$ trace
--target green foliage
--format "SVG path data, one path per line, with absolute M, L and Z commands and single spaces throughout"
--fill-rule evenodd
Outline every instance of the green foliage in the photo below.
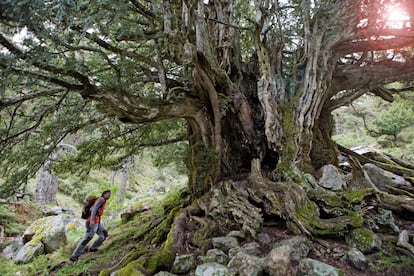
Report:
M 386 104 L 379 99 L 371 96 L 362 97 L 353 103 L 353 108 L 345 107 L 335 110 L 336 132 L 333 138 L 337 143 L 346 147 L 351 148 L 363 145 L 370 145 L 395 157 L 400 158 L 409 162 L 414 162 L 414 145 L 412 142 L 414 138 L 414 124 L 413 101 L 412 92 L 407 92 L 397 97 L 392 104 Z
M 16 227 L 18 223 L 19 220 L 16 214 L 9 211 L 7 207 L 7 205 L 0 205 L 0 216 L 1 226 L 4 227 L 4 234 L 7 236 L 13 236 L 19 233 L 19 229 Z
M 402 130 L 413 125 L 414 123 L 414 111 L 411 104 L 406 101 L 398 100 L 392 104 L 384 110 L 380 112 L 379 117 L 372 122 L 376 126 L 377 130 L 380 134 L 392 136 L 394 141 L 397 141 L 398 136 Z

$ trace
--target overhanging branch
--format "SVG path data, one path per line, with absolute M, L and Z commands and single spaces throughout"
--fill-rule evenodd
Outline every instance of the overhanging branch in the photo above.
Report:
M 338 65 L 333 75 L 333 86 L 337 92 L 338 91 L 357 89 L 363 89 L 369 87 L 376 87 L 396 81 L 411 81 L 414 77 L 414 60 L 408 60 L 404 63 L 387 60 L 384 61 L 376 62 L 368 66 L 361 66 L 358 64 L 354 64 Z

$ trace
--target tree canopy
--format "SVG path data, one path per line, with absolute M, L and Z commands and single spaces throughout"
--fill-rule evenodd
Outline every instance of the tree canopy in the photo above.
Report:
M 116 165 L 142 147 L 179 143 L 173 158 L 184 158 L 188 169 L 188 188 L 165 205 L 165 216 L 146 230 L 151 244 L 144 259 L 131 265 L 146 267 L 150 274 L 161 270 L 171 262 L 178 251 L 185 252 L 186 243 L 203 248 L 202 240 L 220 230 L 240 229 L 246 236 L 256 237 L 265 219 L 284 220 L 289 231 L 310 236 L 345 234 L 355 229 L 369 228 L 373 217 L 385 210 L 391 213 L 414 213 L 413 188 L 414 171 L 412 166 L 391 158 L 367 158 L 343 147 L 332 141 L 334 120 L 331 112 L 369 93 L 392 103 L 396 94 L 413 90 L 411 83 L 414 77 L 414 2 L 410 0 L 227 0 L 221 1 L 113 0 L 0 0 L 0 151 L 1 198 L 13 194 L 23 182 L 56 154 L 51 163 L 60 164 L 55 170 L 87 171 L 93 167 Z M 337 168 L 339 152 L 345 154 L 352 173 L 338 192 L 322 188 L 317 179 L 323 166 Z M 380 170 L 388 170 L 400 175 L 405 186 L 376 185 L 368 176 L 362 165 L 372 162 Z M 188 224 L 201 235 L 186 235 Z M 385 85 L 399 81 L 400 87 L 391 89 Z M 61 148 L 71 154 L 59 155 Z M 131 262 L 139 253 L 126 258 Z
M 218 153 L 215 179 L 242 170 L 243 164 L 234 169 L 235 163 L 244 163 L 219 153 L 238 151 L 238 155 L 262 157 L 266 148 L 288 160 L 295 160 L 305 167 L 312 148 L 309 143 L 317 117 L 353 101 L 365 93 L 370 92 L 390 101 L 393 93 L 383 88 L 384 84 L 396 81 L 410 81 L 414 74 L 411 49 L 413 8 L 411 1 L 375 0 L 318 1 L 176 1 L 12 1 L 2 0 L 0 4 L 1 12 L 0 56 L 1 76 L 1 168 L 3 177 L 9 185 L 3 185 L 10 191 L 39 168 L 51 153 L 65 138 L 82 130 L 94 136 L 71 168 L 101 163 L 118 150 L 124 158 L 141 146 L 188 140 L 185 124 L 189 125 L 190 133 L 201 131 L 200 141 Z M 291 116 L 300 135 L 289 138 L 287 122 L 282 118 Z M 243 140 L 237 148 L 227 150 L 223 138 Z M 243 122 L 233 133 L 224 138 L 228 122 Z M 295 139 L 294 154 L 284 148 L 284 139 Z M 401 9 L 400 19 L 387 15 L 390 9 Z M 201 126 L 203 117 L 209 118 L 209 126 Z M 285 114 L 289 108 L 297 110 L 293 115 Z
M 2 196 L 9 195 L 29 176 L 33 175 L 64 140 L 80 131 L 91 134 L 79 147 L 79 154 L 67 168 L 85 168 L 119 160 L 133 154 L 138 147 L 185 141 L 189 143 L 188 154 L 184 155 L 191 173 L 190 184 L 195 194 L 202 193 L 217 180 L 248 171 L 252 157 L 262 160 L 262 165 L 280 172 L 292 166 L 309 173 L 327 163 L 335 163 L 337 153 L 330 139 L 329 120 L 331 111 L 356 99 L 367 92 L 392 102 L 395 91 L 387 90 L 383 85 L 396 81 L 408 83 L 402 90 L 409 90 L 414 71 L 412 46 L 414 41 L 413 31 L 414 5 L 409 0 L 233 1 L 107 1 L 67 0 L 63 1 L 1 0 L 0 5 L 0 60 L 1 74 L 0 107 L 1 122 L 0 131 L 2 186 Z M 401 9 L 401 20 L 390 17 L 389 11 Z M 322 154 L 321 148 L 329 149 L 330 154 Z

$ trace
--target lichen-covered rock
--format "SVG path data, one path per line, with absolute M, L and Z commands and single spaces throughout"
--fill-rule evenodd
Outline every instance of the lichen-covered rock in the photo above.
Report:
M 283 247 L 290 255 L 290 259 L 291 257 L 292 261 L 297 262 L 303 258 L 308 256 L 311 246 L 311 241 L 305 237 L 303 236 L 295 236 L 293 238 L 281 241 L 282 242 L 276 243 L 273 247 L 274 249 L 279 247 Z
M 239 244 L 238 240 L 234 237 L 214 237 L 212 240 L 214 248 L 219 249 L 226 253 L 228 252 L 230 248 L 238 247 L 239 245 Z
M 274 249 L 265 257 L 264 264 L 264 270 L 269 274 L 267 275 L 278 276 L 295 275 L 294 270 L 291 261 L 290 254 L 286 249 L 285 247 L 279 247 Z
M 228 252 L 229 259 L 231 259 L 235 257 L 238 253 L 238 252 L 242 251 L 241 247 L 239 246 L 231 248 L 230 248 Z
M 351 230 L 349 234 L 345 235 L 345 240 L 347 244 L 360 250 L 362 253 L 367 254 L 373 252 L 373 251 L 381 248 L 382 244 L 382 242 L 380 238 L 374 233 L 368 229 L 364 228 L 359 228 Z
M 229 258 L 222 250 L 218 249 L 211 249 L 207 251 L 206 255 L 203 259 L 203 262 L 206 263 L 218 263 L 223 265 L 227 265 Z
M 44 247 L 43 243 L 39 240 L 33 240 L 33 241 L 26 243 L 17 253 L 14 259 L 15 264 L 26 263 L 31 262 L 34 258 L 44 253 Z
M 174 273 L 181 274 L 189 272 L 191 269 L 195 268 L 195 258 L 193 254 L 189 254 L 185 255 L 181 255 L 176 257 L 173 264 L 172 271 Z
M 30 225 L 25 231 L 23 235 L 23 241 L 26 243 L 30 241 L 35 239 L 41 241 L 44 245 L 45 253 L 49 253 L 53 252 L 66 244 L 65 223 L 63 216 L 51 216 L 49 217 L 41 218 Z
M 197 266 L 196 270 L 195 271 L 195 276 L 232 276 L 232 275 L 227 267 L 221 264 L 216 263 L 212 262 L 213 263 L 207 263 Z
M 298 274 L 296 275 L 303 276 L 312 276 L 316 275 L 331 276 L 340 276 L 345 274 L 340 270 L 332 266 L 313 259 L 307 258 L 305 258 L 300 261 L 298 269 Z
M 256 242 L 250 242 L 252 243 L 248 243 L 241 246 L 242 251 L 246 253 L 246 254 L 253 255 L 259 255 L 261 254 L 260 245 Z
M 258 276 L 263 274 L 264 268 L 264 259 L 262 259 L 256 256 L 252 256 L 247 254 L 242 251 L 239 251 L 235 257 L 231 259 L 228 265 L 229 271 L 235 275 L 244 276 Z

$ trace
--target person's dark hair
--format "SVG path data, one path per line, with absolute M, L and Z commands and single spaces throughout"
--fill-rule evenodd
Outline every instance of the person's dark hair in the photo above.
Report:
M 106 190 L 102 192 L 101 196 L 104 196 L 104 194 L 111 193 L 111 190 Z

